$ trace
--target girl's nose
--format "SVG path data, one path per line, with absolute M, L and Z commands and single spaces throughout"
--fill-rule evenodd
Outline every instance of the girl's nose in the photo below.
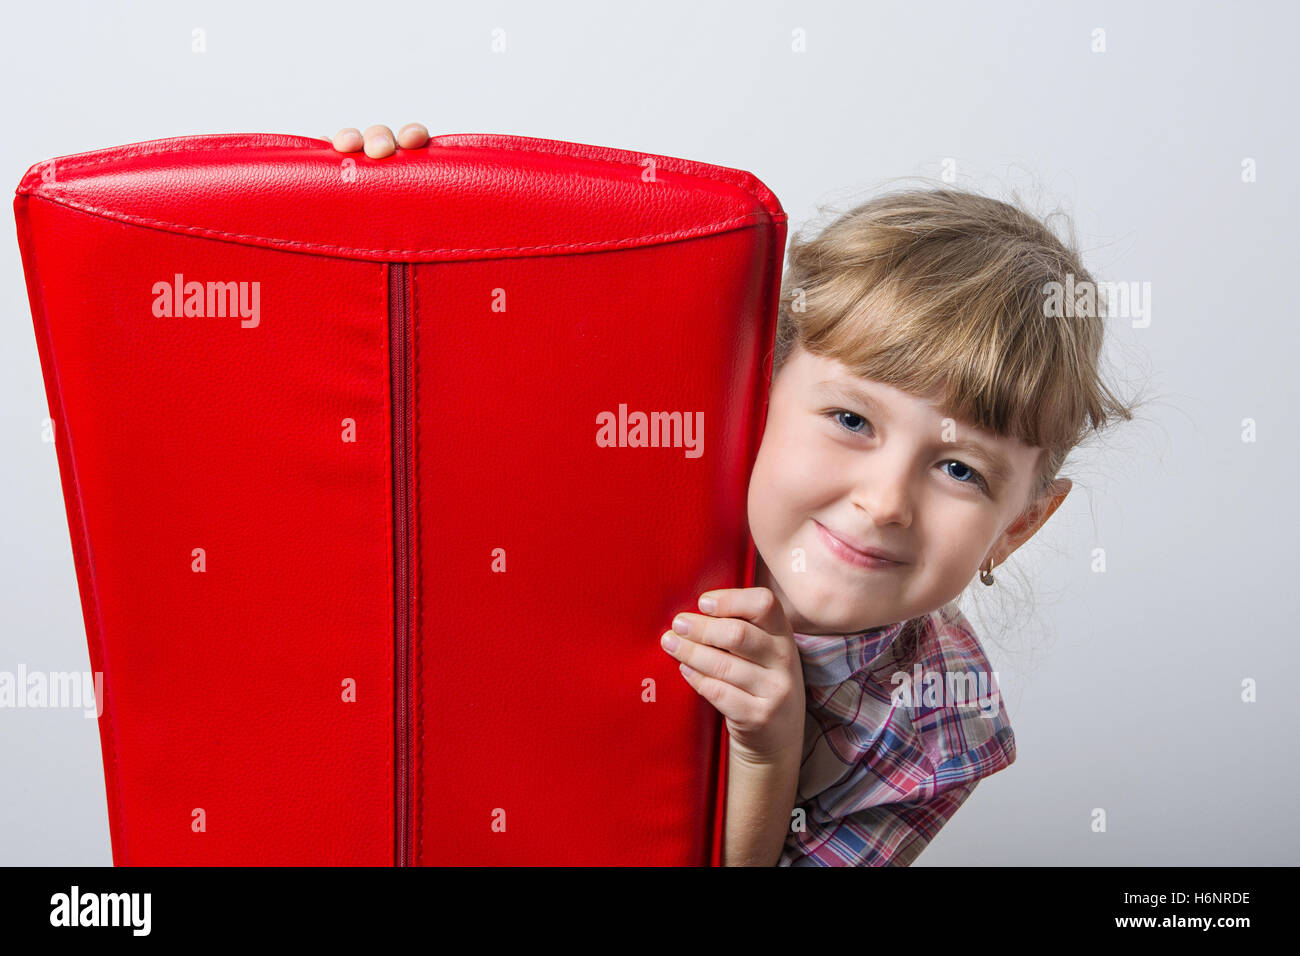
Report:
M 879 526 L 892 524 L 907 528 L 911 524 L 913 507 L 911 481 L 901 468 L 878 467 L 862 481 L 854 497 L 855 505 L 868 516 L 873 523 Z

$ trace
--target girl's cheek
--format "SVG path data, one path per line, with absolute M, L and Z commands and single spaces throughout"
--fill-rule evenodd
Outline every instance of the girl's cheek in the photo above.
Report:
M 780 523 L 780 509 L 769 489 L 761 487 L 751 498 L 749 512 L 750 524 L 761 533 L 770 533 L 773 528 Z

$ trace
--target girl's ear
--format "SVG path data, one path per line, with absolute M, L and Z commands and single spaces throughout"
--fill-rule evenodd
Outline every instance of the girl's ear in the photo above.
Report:
M 1027 506 L 1004 531 L 1002 540 L 994 552 L 996 564 L 1001 564 L 1022 545 L 1032 537 L 1062 503 L 1072 488 L 1072 481 L 1067 478 L 1056 478 L 1046 491 Z

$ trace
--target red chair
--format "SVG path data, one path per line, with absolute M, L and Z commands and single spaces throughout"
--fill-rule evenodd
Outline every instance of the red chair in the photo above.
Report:
M 15 214 L 54 434 L 92 667 L 103 672 L 101 739 L 115 865 L 718 864 L 725 783 L 725 724 L 659 647 L 659 634 L 706 589 L 752 584 L 754 557 L 744 502 L 762 428 L 787 219 L 775 197 L 751 173 L 668 157 L 528 137 L 450 134 L 383 160 L 343 155 L 312 138 L 248 133 L 164 139 L 59 158 L 31 168 L 16 189 Z

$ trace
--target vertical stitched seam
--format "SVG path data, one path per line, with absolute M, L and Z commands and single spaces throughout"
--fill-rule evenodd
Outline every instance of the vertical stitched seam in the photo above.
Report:
M 380 300 L 383 304 L 383 313 L 386 317 L 381 334 L 381 351 L 385 357 L 386 382 L 385 397 L 382 403 L 386 426 L 385 483 L 388 505 L 384 510 L 387 527 L 388 600 L 391 604 L 396 594 L 396 575 L 394 549 L 395 535 L 394 510 L 396 506 L 393 469 L 392 360 L 391 337 L 392 310 L 390 277 L 391 265 L 386 263 L 379 271 L 382 288 Z M 394 769 L 394 741 L 392 732 L 396 716 L 393 665 L 396 647 L 396 614 L 391 612 L 387 616 L 389 623 L 389 650 L 383 670 L 386 674 L 388 713 L 385 723 L 385 778 L 391 782 L 386 819 L 389 838 L 396 838 L 394 796 L 396 789 L 396 777 Z M 394 845 L 394 864 L 399 849 Z
M 413 263 L 405 265 L 410 271 L 410 284 L 407 304 L 410 315 L 411 341 L 409 350 L 411 354 L 412 401 L 409 412 L 413 417 L 413 438 L 408 453 L 411 463 L 413 492 L 410 523 L 414 525 L 414 546 L 412 550 L 415 583 L 412 590 L 416 603 L 416 624 L 411 638 L 416 642 L 414 676 L 416 684 L 415 698 L 415 727 L 417 740 L 415 820 L 417 839 L 416 865 L 423 865 L 424 752 L 423 693 L 424 686 L 422 665 L 423 647 L 422 550 L 420 544 L 420 470 L 418 464 L 420 418 L 419 413 L 419 337 L 417 317 L 417 305 L 420 299 L 417 291 L 418 271 Z

